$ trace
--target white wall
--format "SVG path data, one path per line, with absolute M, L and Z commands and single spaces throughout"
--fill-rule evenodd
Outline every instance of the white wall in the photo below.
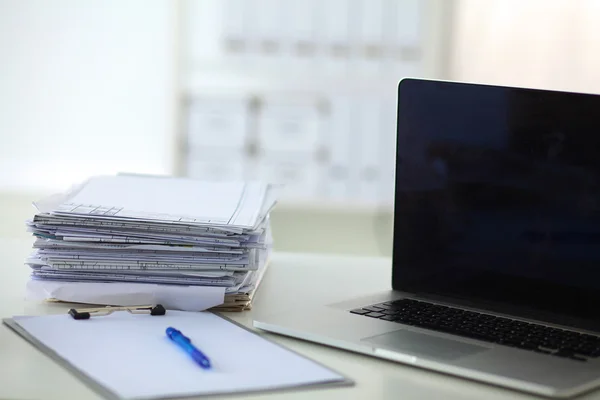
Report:
M 453 36 L 452 67 L 452 79 L 531 87 L 600 93 L 600 82 L 598 75 L 600 64 L 600 0 L 485 0 L 460 0 L 457 5 Z
M 166 0 L 52 0 L 0 0 L 0 189 L 61 189 L 92 174 L 124 171 L 158 173 L 170 172 L 175 121 L 176 33 L 176 3 Z

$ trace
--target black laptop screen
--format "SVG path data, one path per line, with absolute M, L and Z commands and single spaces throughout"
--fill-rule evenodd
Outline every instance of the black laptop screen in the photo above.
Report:
M 542 319 L 548 316 L 573 317 L 600 324 L 600 96 L 469 84 L 414 80 L 403 80 L 399 87 L 393 285 L 395 289 L 450 297 L 513 312 L 534 313 Z

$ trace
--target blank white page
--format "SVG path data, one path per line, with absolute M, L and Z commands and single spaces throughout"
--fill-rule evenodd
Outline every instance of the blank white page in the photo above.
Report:
M 58 211 L 86 215 L 151 219 L 207 224 L 217 224 L 250 227 L 254 226 L 264 201 L 266 185 L 256 182 L 212 182 L 181 178 L 172 178 L 144 176 L 100 176 L 92 178 L 73 196 L 59 206 Z
M 36 317 L 14 317 L 14 321 L 36 339 L 55 352 L 63 359 L 117 396 L 128 399 L 159 398 L 261 390 L 346 381 L 344 377 L 312 361 L 294 353 L 228 321 L 208 312 L 197 313 L 168 310 L 166 316 L 135 315 L 120 311 L 107 316 L 99 316 L 86 320 L 74 320 L 68 315 L 55 315 Z M 204 370 L 194 363 L 187 353 L 166 337 L 165 330 L 170 326 L 180 330 L 211 360 L 213 370 Z

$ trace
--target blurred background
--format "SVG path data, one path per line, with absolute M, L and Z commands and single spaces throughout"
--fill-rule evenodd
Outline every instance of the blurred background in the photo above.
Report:
M 390 256 L 391 244 L 397 82 L 406 76 L 600 93 L 600 0 L 125 0 L 0 0 L 0 237 L 28 237 L 23 222 L 35 212 L 30 202 L 59 191 L 92 175 L 128 172 L 184 176 L 213 180 L 260 179 L 287 184 L 285 194 L 272 217 L 276 250 Z

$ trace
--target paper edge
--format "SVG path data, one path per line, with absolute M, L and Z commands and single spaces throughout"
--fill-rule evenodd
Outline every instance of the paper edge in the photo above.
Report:
M 112 302 L 105 301 L 101 302 L 86 301 L 82 301 L 71 296 L 67 296 L 55 297 L 56 293 L 49 293 L 43 286 L 45 281 L 35 281 L 29 280 L 26 285 L 26 299 L 34 301 L 58 302 L 62 303 L 81 304 L 100 306 L 112 305 L 125 306 L 135 305 L 134 303 Z M 202 310 L 196 308 L 182 309 L 177 307 L 173 307 L 173 304 L 167 303 L 163 301 L 151 301 L 151 303 L 160 303 L 166 306 L 167 308 L 181 311 L 194 312 L 206 311 L 213 307 L 224 304 L 225 291 L 220 287 L 209 286 L 210 290 L 218 292 L 218 300 L 214 299 L 206 303 L 210 304 L 202 307 Z M 103 283 L 77 282 L 56 282 L 56 285 L 61 287 L 74 286 L 79 286 L 84 287 L 91 284 L 100 285 L 106 285 Z M 145 285 L 149 293 L 155 293 L 149 289 L 162 285 L 150 284 L 138 284 Z M 121 282 L 110 283 L 113 287 L 121 286 Z M 35 290 L 39 291 L 34 293 L 33 286 L 38 286 Z M 196 290 L 203 290 L 201 286 Z M 42 297 L 41 293 L 42 288 L 44 292 Z M 54 282 L 49 282 L 53 284 Z
M 74 184 L 66 190 L 62 192 L 51 194 L 36 201 L 33 201 L 32 204 L 40 213 L 49 213 L 73 196 L 83 189 L 86 184 L 95 177 L 91 177 L 81 182 Z

